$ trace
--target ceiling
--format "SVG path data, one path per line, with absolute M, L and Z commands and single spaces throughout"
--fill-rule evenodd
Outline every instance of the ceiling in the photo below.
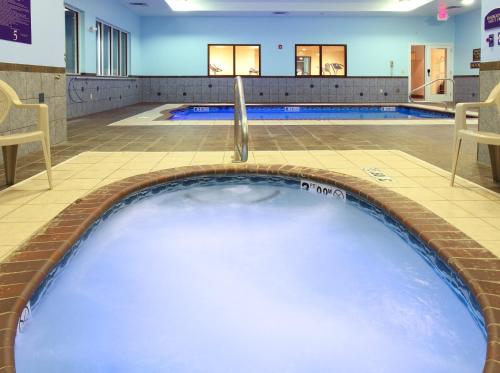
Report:
M 447 7 L 461 6 L 459 9 L 450 9 L 449 13 L 452 15 L 468 11 L 475 8 L 480 7 L 480 0 L 475 0 L 473 5 L 463 7 L 462 0 L 271 0 L 144 0 L 115 0 L 120 1 L 137 14 L 144 16 L 198 15 L 227 16 L 243 15 L 271 15 L 275 12 L 284 12 L 288 15 L 312 15 L 316 16 L 331 15 L 367 15 L 372 14 L 381 15 L 385 14 L 406 15 L 433 15 L 437 14 L 438 3 L 444 2 Z M 146 5 L 134 5 L 130 3 L 141 3 Z

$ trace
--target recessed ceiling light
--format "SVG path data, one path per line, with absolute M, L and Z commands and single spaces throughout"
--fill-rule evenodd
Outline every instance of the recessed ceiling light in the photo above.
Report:
M 197 10 L 198 6 L 191 0 L 164 0 L 173 11 L 193 11 Z
M 462 2 L 460 2 L 464 5 L 469 6 L 467 5 L 472 5 L 474 2 L 474 0 L 462 0 Z
M 397 12 L 409 12 L 417 9 L 429 3 L 434 0 L 400 0 L 398 1 L 393 1 L 382 9 L 381 10 Z

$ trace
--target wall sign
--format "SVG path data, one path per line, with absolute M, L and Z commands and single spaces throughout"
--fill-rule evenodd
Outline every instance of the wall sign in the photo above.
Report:
M 495 29 L 500 27 L 500 8 L 496 8 L 487 13 L 485 17 L 485 30 Z
M 480 62 L 471 62 L 470 64 L 470 68 L 473 69 L 479 69 L 480 67 Z
M 32 44 L 31 15 L 31 0 L 0 0 L 0 39 L 27 44 Z

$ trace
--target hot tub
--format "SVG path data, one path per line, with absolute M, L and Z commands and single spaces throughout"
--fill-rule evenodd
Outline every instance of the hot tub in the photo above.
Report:
M 68 252 L 32 296 L 23 313 L 15 344 L 15 361 L 18 372 L 380 372 L 481 372 L 486 357 L 486 333 L 483 318 L 475 299 L 460 277 L 431 250 L 395 219 L 360 196 L 341 188 L 309 179 L 245 174 L 196 176 L 142 188 L 121 200 L 103 214 Z

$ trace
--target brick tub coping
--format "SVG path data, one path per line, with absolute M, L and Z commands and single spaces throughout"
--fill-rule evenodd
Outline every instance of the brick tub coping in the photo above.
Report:
M 247 174 L 271 175 L 307 179 L 336 186 L 358 196 L 383 210 L 387 214 L 398 221 L 430 248 L 462 278 L 477 299 L 483 315 L 488 338 L 487 353 L 484 372 L 500 372 L 500 259 L 459 230 L 419 204 L 397 193 L 365 180 L 331 171 L 285 165 L 225 164 L 227 165 L 194 166 L 168 169 L 127 178 L 103 187 L 74 202 L 0 264 L 0 373 L 15 373 L 14 354 L 14 344 L 21 312 L 47 276 L 88 229 L 109 209 L 124 198 L 140 190 L 163 183 L 196 176 Z

